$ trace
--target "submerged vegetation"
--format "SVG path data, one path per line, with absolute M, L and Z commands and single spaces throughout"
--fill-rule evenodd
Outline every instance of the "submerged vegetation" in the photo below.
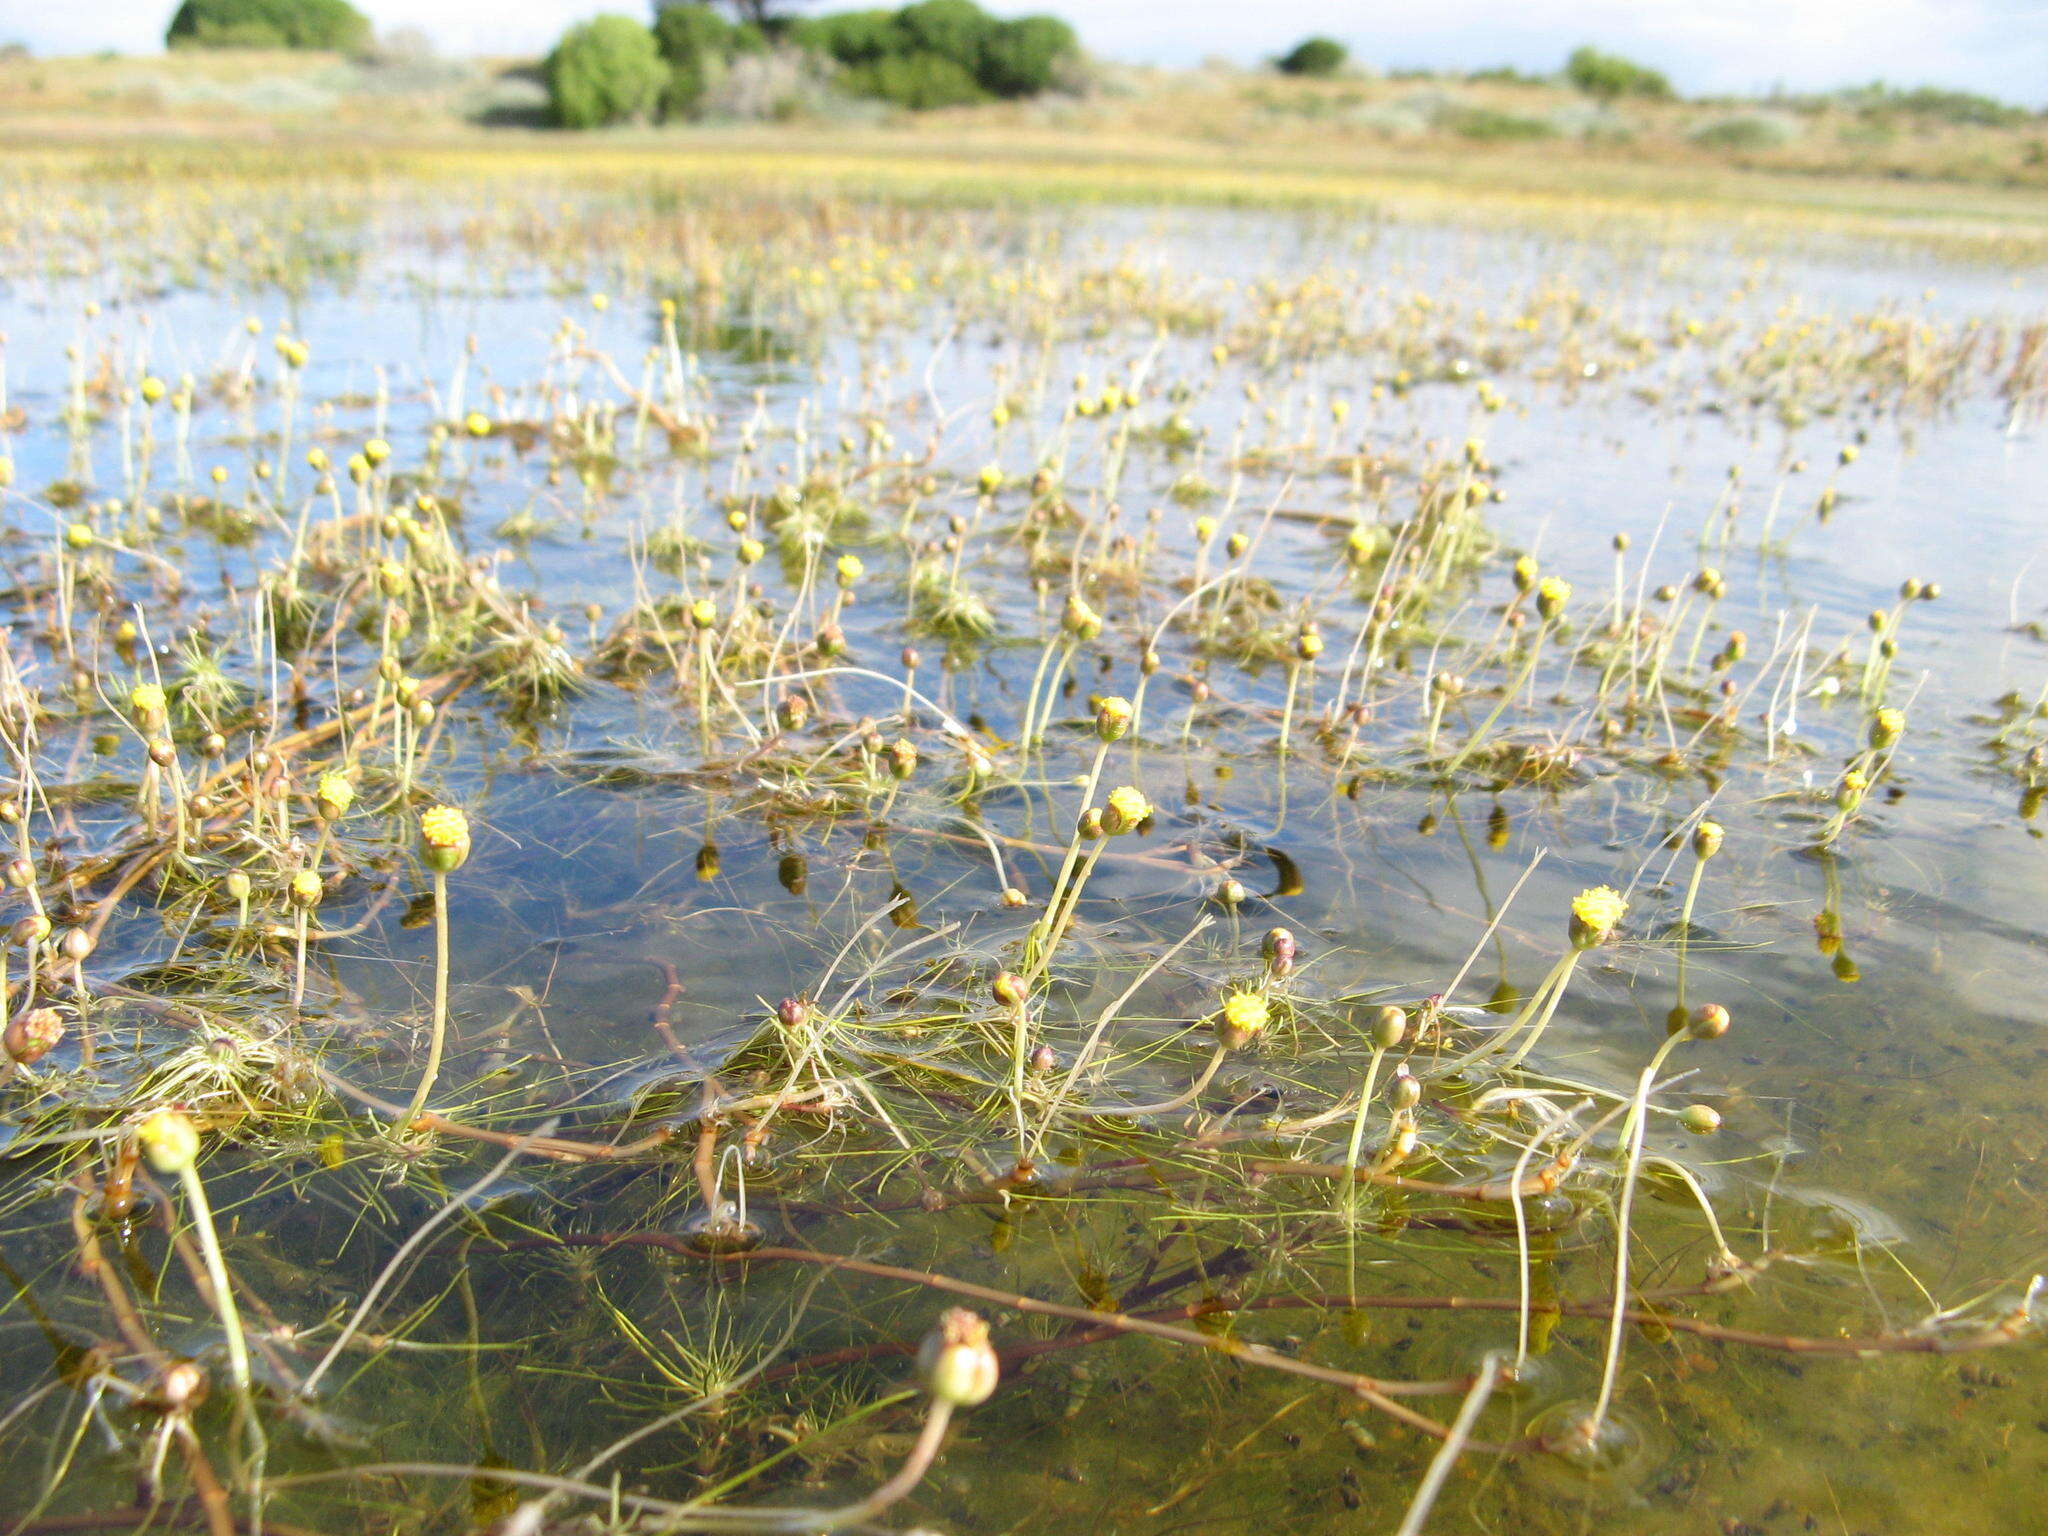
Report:
M 2048 318 L 2013 287 L 2037 246 L 1854 243 L 1824 229 L 1599 228 L 1526 204 L 1496 222 L 1408 223 L 1351 208 L 1174 213 L 716 186 L 540 160 L 513 174 L 100 172 L 3 188 L 19 290 L 0 382 L 0 830 L 6 834 L 0 1192 L 8 1529 L 712 1531 L 1175 1529 L 1256 1519 L 1298 1530 L 1722 1531 L 2004 1529 L 2037 1499 L 2042 1222 L 2037 882 L 2048 684 L 2023 568 L 2048 390 Z

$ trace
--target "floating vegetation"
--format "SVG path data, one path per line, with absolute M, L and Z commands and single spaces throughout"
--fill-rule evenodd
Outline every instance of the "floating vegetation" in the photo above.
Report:
M 6 188 L 17 293 L 0 404 L 0 826 L 6 836 L 0 1373 L 11 1529 L 713 1531 L 1174 1529 L 1257 1519 L 1303 1530 L 1733 1531 L 2023 1528 L 2048 1449 L 2034 1422 L 2042 1280 L 2039 844 L 2047 680 L 2028 640 L 2048 327 L 1998 272 L 1779 233 L 1765 258 L 1699 231 L 1665 240 L 1252 212 L 1038 211 L 833 194 L 701 192 L 602 176 L 475 184 L 196 176 L 165 185 L 111 170 L 60 195 Z

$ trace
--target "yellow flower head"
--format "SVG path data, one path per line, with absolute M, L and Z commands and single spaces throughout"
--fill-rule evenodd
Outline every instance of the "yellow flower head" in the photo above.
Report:
M 131 706 L 137 715 L 147 721 L 160 720 L 165 714 L 167 703 L 165 692 L 162 687 L 152 683 L 137 685 L 130 693 Z
M 472 437 L 481 438 L 489 436 L 494 428 L 489 416 L 480 411 L 471 411 L 465 418 L 464 424 L 466 432 Z
M 293 903 L 303 908 L 310 909 L 318 905 L 324 893 L 323 882 L 317 872 L 309 869 L 296 872 L 289 883 L 288 894 Z
M 336 819 L 345 814 L 352 804 L 355 794 L 354 788 L 345 775 L 337 771 L 327 771 L 320 776 L 315 789 L 315 798 L 320 809 L 328 819 Z
M 1527 592 L 1536 584 L 1539 571 L 1538 563 L 1533 556 L 1524 554 L 1516 559 L 1512 568 L 1512 574 L 1515 585 L 1519 591 Z
M 858 556 L 849 553 L 839 557 L 836 563 L 836 573 L 839 584 L 844 587 L 851 587 L 861 579 L 865 570 L 864 564 Z
M 1263 994 L 1252 991 L 1237 991 L 1226 996 L 1221 1009 L 1222 1033 L 1227 1043 L 1241 1044 L 1255 1037 L 1265 1029 L 1269 1021 L 1269 1006 Z
M 1578 894 L 1571 903 L 1570 932 L 1573 945 L 1580 950 L 1592 949 L 1609 938 L 1626 912 L 1627 902 L 1619 893 L 1606 885 L 1586 889 Z
M 1537 605 L 1540 616 L 1546 620 L 1555 620 L 1562 612 L 1571 594 L 1571 585 L 1560 577 L 1548 576 L 1540 579 L 1536 585 Z
M 430 867 L 440 873 L 448 873 L 459 867 L 468 856 L 471 844 L 469 823 L 464 812 L 452 806 L 436 805 L 421 814 L 420 834 L 424 857 Z
M 1906 717 L 1903 711 L 1895 707 L 1884 707 L 1875 712 L 1869 728 L 1869 744 L 1873 749 L 1882 751 L 1896 743 L 1902 734 L 1906 723 Z
M 1103 829 L 1113 835 L 1126 832 L 1138 826 L 1153 813 L 1153 807 L 1141 790 L 1131 786 L 1122 786 L 1110 792 L 1102 814 Z

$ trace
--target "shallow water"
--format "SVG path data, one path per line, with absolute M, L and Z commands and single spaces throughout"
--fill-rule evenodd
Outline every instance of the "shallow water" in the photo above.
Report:
M 193 415 L 189 475 L 161 442 L 152 503 L 233 465 L 225 497 L 253 496 L 253 440 L 285 478 L 282 523 L 236 546 L 174 519 L 157 534 L 219 631 L 286 547 L 313 473 L 298 462 L 316 437 L 339 462 L 376 432 L 413 474 L 437 420 L 572 420 L 626 383 L 663 336 L 656 302 L 680 299 L 684 382 L 665 397 L 711 425 L 707 452 L 672 453 L 627 404 L 599 453 L 457 434 L 439 450 L 438 494 L 470 554 L 557 623 L 585 675 L 557 704 L 468 689 L 445 710 L 422 786 L 469 809 L 471 860 L 449 881 L 455 1045 L 436 1105 L 517 1134 L 553 1122 L 600 1142 L 668 1124 L 693 1134 L 618 1167 L 524 1159 L 425 1248 L 317 1406 L 271 1424 L 273 1517 L 314 1529 L 455 1528 L 509 1511 L 509 1483 L 393 1474 L 291 1483 L 335 1467 L 401 1461 L 572 1472 L 617 1439 L 760 1362 L 803 1366 L 636 1443 L 617 1462 L 627 1489 L 671 1498 L 833 1505 L 887 1475 L 916 1429 L 901 1357 L 815 1362 L 874 1341 L 916 1341 L 942 1300 L 919 1286 L 646 1252 L 497 1246 L 551 1234 L 675 1229 L 695 1205 L 696 1096 L 708 1071 L 772 1089 L 788 1064 L 760 1045 L 774 1005 L 848 990 L 840 1102 L 777 1112 L 752 1166 L 721 1163 L 773 1240 L 1084 1306 L 1252 1303 L 1200 1321 L 1296 1357 L 1388 1379 L 1458 1379 L 1517 1340 L 1514 1312 L 1258 1307 L 1292 1294 L 1510 1299 L 1520 1285 L 1514 1222 L 1502 1209 L 1195 1171 L 1188 1113 L 1060 1126 L 1044 1159 L 1053 1175 L 1141 1162 L 1169 1171 L 1089 1198 L 963 1199 L 1013 1161 L 986 976 L 1015 962 L 1081 805 L 1088 694 L 1133 692 L 1150 635 L 1191 573 L 1221 568 L 1193 534 L 1200 513 L 1255 542 L 1270 601 L 1203 636 L 1210 700 L 1196 699 L 1197 637 L 1164 636 L 1135 739 L 1112 748 L 1110 783 L 1132 782 L 1160 809 L 1137 837 L 1112 840 L 1048 986 L 1037 1035 L 1071 1063 L 1099 1013 L 1205 913 L 1218 918 L 1137 991 L 1090 1096 L 1170 1099 L 1201 1069 L 1219 989 L 1259 974 L 1259 936 L 1284 924 L 1304 960 L 1286 1029 L 1232 1057 L 1196 1105 L 1194 1130 L 1254 1132 L 1356 1090 L 1370 1007 L 1442 993 L 1474 954 L 1452 1005 L 1529 993 L 1562 950 L 1574 892 L 1605 883 L 1631 899 L 1618 941 L 1587 956 L 1527 1086 L 1625 1096 L 1665 1031 L 1689 859 L 1677 832 L 1703 805 L 1728 829 L 1706 869 L 1686 954 L 1693 999 L 1733 1012 L 1725 1040 L 1680 1051 L 1670 1099 L 1720 1111 L 1713 1137 L 1658 1123 L 1650 1154 L 1683 1160 L 1736 1250 L 1774 1257 L 1752 1285 L 1672 1312 L 1770 1336 L 1881 1335 L 1895 1343 L 1960 1308 L 1952 1336 L 2011 1315 L 2048 1251 L 2040 831 L 2027 798 L 2048 461 L 2039 401 L 1999 393 L 2018 328 L 2040 321 L 2033 275 L 1788 239 L 1764 249 L 1249 214 L 1012 213 L 500 188 L 488 199 L 385 186 L 368 210 L 321 197 L 294 215 L 343 262 L 292 261 L 289 293 L 245 267 L 264 210 L 217 192 L 211 273 L 168 217 L 148 251 L 29 240 L 6 294 L 11 605 L 32 685 L 63 681 L 27 611 L 60 517 L 48 487 L 124 496 L 123 419 L 111 396 L 68 428 L 66 346 L 113 376 L 231 377 L 252 358 L 251 394 L 211 391 Z M 2048 1431 L 2039 1346 L 1855 1359 L 1627 1330 L 1616 1403 L 1628 1446 L 1590 1473 L 1549 1452 L 1463 1457 L 1429 1529 L 1648 1533 L 2033 1529 Z M 1395 1529 L 1434 1445 L 1338 1389 L 1228 1353 L 1123 1337 L 1020 1361 L 991 1403 L 963 1417 L 937 1470 L 885 1523 L 967 1530 Z M 913 466 L 876 475 L 864 525 L 838 524 L 826 552 L 858 549 L 843 662 L 903 677 L 900 650 L 922 651 L 916 683 L 1002 755 L 995 782 L 965 802 L 924 709 L 919 772 L 900 788 L 830 792 L 753 753 L 728 711 L 709 746 L 686 665 L 607 674 L 601 642 L 643 585 L 732 605 L 731 506 L 760 517 L 799 464 Z M 447 1196 L 481 1177 L 498 1149 L 449 1140 L 404 1154 L 340 1099 L 224 1136 L 205 1166 L 232 1267 L 301 1375 L 397 1247 Z M 1501 682 L 1485 659 L 1516 552 L 1572 582 L 1573 634 L 1591 639 L 1617 600 L 1611 539 L 1629 535 L 1624 605 L 1707 564 L 1725 580 L 1695 672 L 1735 629 L 1739 726 L 1711 733 L 1691 693 L 1618 746 L 1594 730 L 1598 668 L 1560 640 L 1497 730 L 1569 750 L 1540 784 L 1465 773 L 1451 794 L 1420 757 L 1431 671 Z M 290 1028 L 331 1071 L 401 1101 L 418 1075 L 433 900 L 397 817 L 350 822 L 361 870 L 319 920 L 364 931 L 317 947 L 308 1017 Z M 1493 543 L 1390 646 L 1350 749 L 1321 716 L 1370 609 L 1374 577 L 1346 568 L 1342 527 L 1408 514 L 1415 470 L 1473 440 L 1505 498 L 1482 509 Z M 0 1318 L 0 1377 L 24 1404 L 106 1317 L 76 1274 L 62 1185 L 45 1153 L 15 1156 L 0 1250 L 15 1298 Z M 256 964 L 228 942 L 233 907 L 137 902 L 109 926 L 87 973 L 196 998 L 261 1034 L 288 1017 L 289 943 Z M 133 1501 L 146 1423 L 51 1388 L 6 1427 L 18 1466 L 0 1508 L 54 1518 Z M 1078 537 L 1128 532 L 1136 578 L 1091 589 L 1109 628 L 1081 650 L 1042 755 L 1015 747 L 1043 639 L 1055 630 Z M 1610 1126 L 1565 1218 L 1533 1239 L 1533 1294 L 1597 1303 L 1613 1292 L 1616 1151 Z M 1600 1388 L 1606 1323 L 1541 1315 L 1533 1357 L 1479 1422 L 1495 1441 L 1539 1429 Z M 1812 847 L 1869 716 L 1856 697 L 1871 633 L 1907 577 L 1941 587 L 1903 609 L 1883 700 L 1907 711 L 1899 751 L 1830 851 Z M 167 1349 L 219 1358 L 213 1314 L 145 1222 L 113 1239 Z M 1697 1202 L 1674 1177 L 1636 1193 L 1633 1282 L 1688 1286 L 1713 1256 Z M 921 635 L 910 620 L 906 560 L 966 518 L 961 566 L 997 627 L 983 639 Z M 135 1102 L 177 1031 L 113 1009 L 128 1051 L 87 1073 L 73 1040 L 50 1059 L 78 1113 Z M 1289 710 L 1285 659 L 1236 660 L 1230 646 L 1259 624 L 1319 615 L 1328 648 Z M 141 753 L 125 738 L 95 765 L 68 703 L 43 733 L 45 785 L 107 773 L 132 786 Z M 1059 525 L 1035 574 L 1020 481 L 1064 444 L 1064 493 L 1081 523 Z M 814 760 L 863 715 L 887 717 L 899 682 L 821 679 Z M 309 344 L 293 445 L 280 450 L 270 330 Z M 1141 383 L 1143 402 L 1106 418 L 1062 415 L 1081 376 Z M 1341 1162 L 1351 1118 L 1235 1151 Z M 49 1135 L 53 1106 L 16 1079 L 0 1136 Z M 752 575 L 781 616 L 804 576 L 773 542 Z M 1464 1135 L 1465 1097 L 1432 1086 L 1422 1139 Z M 87 847 L 132 820 L 123 796 L 76 809 Z M 1858 362 L 1888 324 L 1926 327 L 1897 363 Z M 371 680 L 375 638 L 340 635 L 334 674 Z M 648 556 L 650 538 L 704 540 L 705 568 Z M 1056 1327 L 988 1307 L 1000 1347 Z M 1976 327 L 1987 351 L 1939 378 L 1935 360 Z M 648 1025 L 676 966 L 673 1052 Z M 1813 350 L 1802 367 L 1767 365 L 1767 332 Z M 986 462 L 1010 485 L 978 510 L 972 479 Z M 1449 712 L 1454 741 L 1491 707 L 1484 694 Z M 1443 1167 L 1508 1171 L 1513 1147 Z M 1251 894 L 1234 912 L 1211 900 L 1234 873 Z M 230 1438 L 223 1382 L 204 1432 Z

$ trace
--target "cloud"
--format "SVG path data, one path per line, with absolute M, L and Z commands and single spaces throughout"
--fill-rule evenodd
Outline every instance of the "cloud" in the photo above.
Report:
M 1661 68 L 1687 93 L 1722 93 L 1768 88 L 1817 89 L 1876 80 L 1975 89 L 2037 106 L 2048 105 L 2048 0 L 1526 0 L 1267 0 L 1254 7 L 1230 0 L 1105 4 L 1098 0 L 994 0 L 990 8 L 1007 13 L 1053 9 L 1075 22 L 1090 48 L 1109 57 L 1184 65 L 1214 54 L 1247 62 L 1279 52 L 1303 34 L 1322 31 L 1345 41 L 1361 61 L 1381 66 L 1554 68 L 1571 47 L 1589 41 Z M 446 52 L 514 55 L 540 52 L 570 22 L 606 9 L 644 15 L 647 0 L 357 0 L 381 27 L 419 26 Z M 0 0 L 0 41 L 16 36 L 42 54 L 110 49 L 140 53 L 157 47 L 175 0 L 92 0 L 86 5 L 37 7 L 28 0 Z

